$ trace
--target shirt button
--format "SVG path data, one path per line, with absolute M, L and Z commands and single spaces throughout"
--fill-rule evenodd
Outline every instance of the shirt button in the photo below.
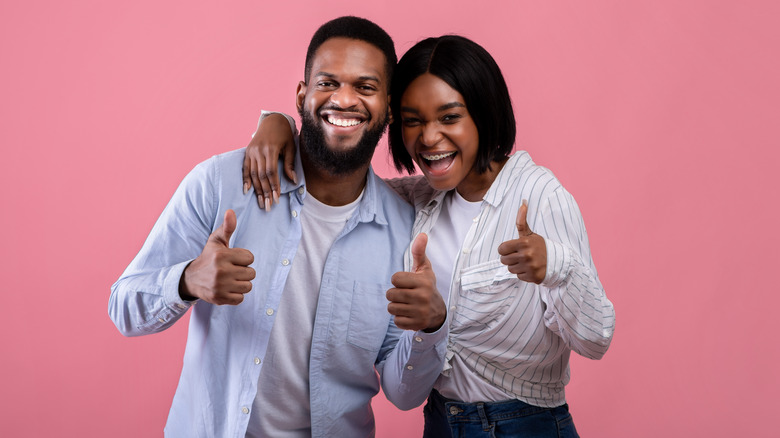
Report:
M 266 311 L 266 314 L 269 316 L 273 315 L 274 311 L 272 308 L 268 308 Z
M 298 211 L 292 210 L 291 214 L 293 217 L 293 218 L 297 217 L 298 213 L 296 212 Z
M 450 312 L 454 312 L 456 310 L 456 306 L 452 306 L 449 308 Z
M 282 262 L 281 262 L 283 266 L 288 266 L 290 262 L 289 261 L 288 259 L 283 259 Z
M 411 365 L 407 365 L 407 370 L 411 370 L 409 371 L 413 370 L 414 367 Z
M 158 317 L 158 321 L 162 323 L 165 323 L 166 322 L 164 318 L 160 317 L 159 319 Z
M 414 339 L 415 341 L 419 343 L 422 342 L 422 338 L 420 336 L 416 336 Z
M 479 217 L 475 217 L 474 219 L 473 217 L 473 221 L 474 223 L 478 222 Z
M 301 195 L 303 195 L 305 190 L 304 187 L 301 187 L 298 189 L 298 193 Z
M 247 414 L 249 413 L 249 409 L 246 407 L 242 407 L 241 411 L 243 412 L 241 413 Z
M 464 254 L 468 254 L 469 252 L 469 250 L 467 249 L 463 249 L 462 252 Z
M 258 365 L 262 362 L 261 361 L 259 357 L 255 357 L 254 359 L 254 363 L 257 365 Z

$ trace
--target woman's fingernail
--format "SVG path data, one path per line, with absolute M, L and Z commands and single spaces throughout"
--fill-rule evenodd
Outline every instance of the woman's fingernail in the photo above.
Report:
M 244 182 L 243 189 L 243 193 L 246 194 L 249 190 L 249 186 L 251 185 L 247 182 Z
M 273 195 L 274 202 L 275 204 L 279 204 L 279 196 L 278 192 L 274 189 L 272 193 Z

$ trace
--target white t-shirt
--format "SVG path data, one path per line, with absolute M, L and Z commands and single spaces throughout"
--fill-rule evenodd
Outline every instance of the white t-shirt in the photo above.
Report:
M 445 196 L 439 217 L 430 231 L 426 254 L 431 262 L 436 276 L 437 288 L 446 302 L 448 302 L 455 263 L 469 229 L 475 224 L 481 209 L 482 201 L 470 202 L 457 193 L 457 190 L 452 190 Z M 457 356 L 452 357 L 450 375 L 441 375 L 434 386 L 443 396 L 466 402 L 493 401 L 504 401 L 514 398 L 499 388 L 483 380 Z
M 309 382 L 309 363 L 312 334 L 324 265 L 331 247 L 353 213 L 362 197 L 362 192 L 354 202 L 343 206 L 330 206 L 322 203 L 309 194 L 306 198 L 300 214 L 302 236 L 286 282 L 270 337 L 268 348 L 258 382 L 258 388 L 246 437 L 311 437 Z

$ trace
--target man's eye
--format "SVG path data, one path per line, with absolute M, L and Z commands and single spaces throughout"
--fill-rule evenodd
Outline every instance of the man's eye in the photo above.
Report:
M 320 87 L 324 87 L 326 88 L 335 86 L 335 83 L 330 81 L 321 81 L 316 84 Z

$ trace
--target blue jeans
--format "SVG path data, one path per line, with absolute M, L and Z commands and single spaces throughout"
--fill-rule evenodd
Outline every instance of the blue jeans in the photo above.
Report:
M 471 438 L 484 437 L 497 438 L 502 437 L 579 438 L 567 405 L 551 408 L 536 407 L 517 400 L 504 402 L 464 403 L 451 400 L 442 396 L 433 389 L 424 408 L 424 438 Z

